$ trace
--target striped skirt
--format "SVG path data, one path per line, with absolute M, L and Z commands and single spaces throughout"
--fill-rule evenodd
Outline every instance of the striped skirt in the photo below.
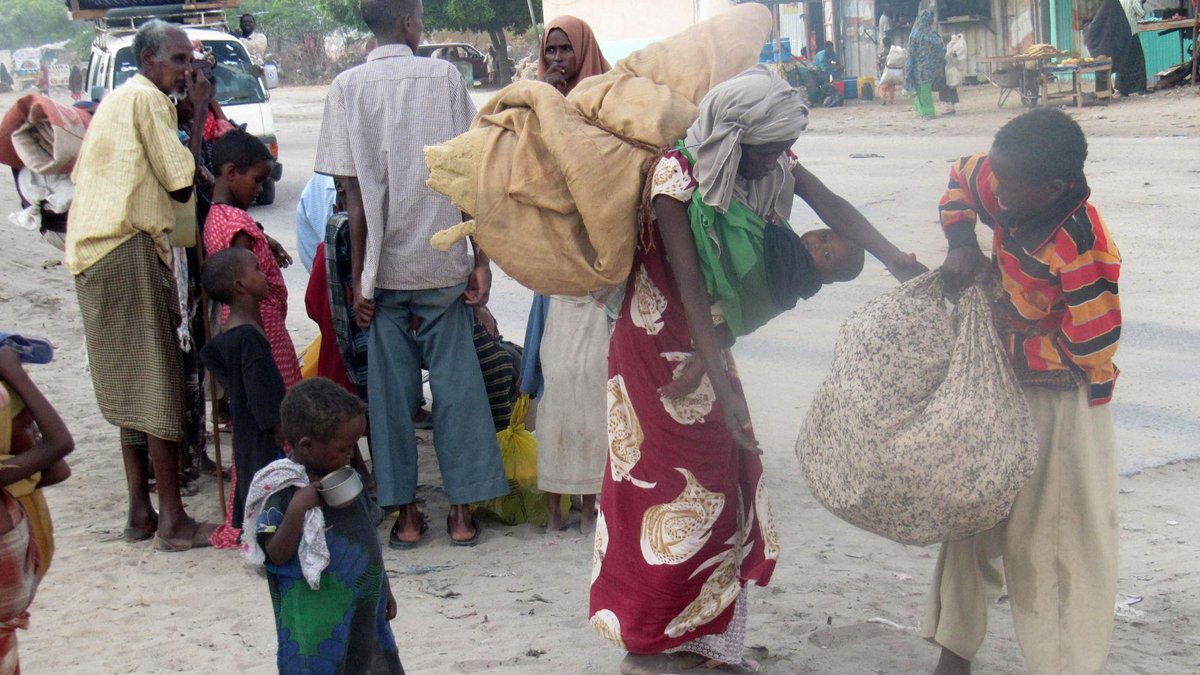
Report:
M 75 278 L 77 296 L 83 320 L 90 369 L 97 402 L 106 421 L 123 429 L 122 442 L 128 444 L 127 432 L 136 432 L 170 441 L 179 441 L 183 439 L 185 417 L 183 372 L 174 331 L 180 319 L 174 279 L 170 270 L 161 262 L 153 239 L 145 233 L 138 233 Z

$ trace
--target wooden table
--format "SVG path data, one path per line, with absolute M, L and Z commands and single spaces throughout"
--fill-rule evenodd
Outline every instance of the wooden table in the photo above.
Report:
M 1042 81 L 1043 98 L 1047 100 L 1058 98 L 1071 98 L 1076 107 L 1082 107 L 1086 98 L 1091 95 L 1098 100 L 1110 101 L 1113 96 L 1112 61 L 1087 64 L 1046 66 L 1040 69 L 1043 76 Z M 1058 75 L 1071 75 L 1070 91 L 1049 92 L 1049 83 Z M 1093 75 L 1093 85 L 1089 87 L 1084 75 Z

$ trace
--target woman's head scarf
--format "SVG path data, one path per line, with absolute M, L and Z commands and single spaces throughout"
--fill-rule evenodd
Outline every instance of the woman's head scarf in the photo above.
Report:
M 920 12 L 911 31 L 907 49 L 906 80 L 905 85 L 906 91 L 915 91 L 919 85 L 930 84 L 935 89 L 939 88 L 945 79 L 945 45 L 935 26 L 932 6 L 925 6 Z
M 584 78 L 605 73 L 610 70 L 610 65 L 603 56 L 590 26 L 579 18 L 564 15 L 554 19 L 547 24 L 541 40 L 537 74 L 539 81 L 543 81 L 550 65 L 545 58 L 546 43 L 551 31 L 558 29 L 565 33 L 578 59 L 578 71 L 574 78 L 567 82 L 567 92 L 571 90 Z
M 703 202 L 723 213 L 727 212 L 731 201 L 736 198 L 762 217 L 769 217 L 772 211 L 786 220 L 790 215 L 794 182 L 785 157 L 781 157 L 775 169 L 763 179 L 748 181 L 737 175 L 743 145 L 758 145 L 795 140 L 808 124 L 808 111 L 798 91 L 760 64 L 713 88 L 701 101 L 697 120 L 688 130 L 685 143 L 695 159 L 694 171 Z

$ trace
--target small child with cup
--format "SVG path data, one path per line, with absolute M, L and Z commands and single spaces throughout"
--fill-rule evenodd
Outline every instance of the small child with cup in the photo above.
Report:
M 398 610 L 384 569 L 381 546 L 367 496 L 355 471 L 338 472 L 349 465 L 366 423 L 363 401 L 330 380 L 318 377 L 301 381 L 285 397 L 280 410 L 281 425 L 291 449 L 290 458 L 276 461 L 257 472 L 249 489 L 243 530 L 247 535 L 246 558 L 253 564 L 265 564 L 279 639 L 277 665 L 280 672 L 404 673 L 389 623 Z M 349 497 L 330 475 L 335 472 L 349 476 Z

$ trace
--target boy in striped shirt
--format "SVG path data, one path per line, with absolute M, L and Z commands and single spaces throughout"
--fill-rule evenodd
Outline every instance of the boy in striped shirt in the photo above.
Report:
M 998 268 L 1004 293 L 995 310 L 997 326 L 1025 392 L 1038 433 L 1041 455 L 1037 470 L 1018 495 L 1009 518 L 991 530 L 941 547 L 929 606 L 922 635 L 943 648 L 935 674 L 970 673 L 970 663 L 986 634 L 987 607 L 1006 582 L 1016 635 L 1031 673 L 1099 673 L 1104 667 L 1111 637 L 1117 576 L 1117 541 L 1115 443 L 1109 405 L 1118 371 L 1113 363 L 1122 321 L 1117 288 L 1121 258 L 1101 217 L 1088 200 L 1090 193 L 1083 171 L 1088 146 L 1079 125 L 1059 109 L 1036 109 L 1011 120 L 997 133 L 990 151 L 961 159 L 952 168 L 948 189 L 940 203 L 941 222 L 950 247 L 942 271 L 948 286 L 968 284 L 988 263 L 976 241 L 975 226 L 979 220 L 992 229 L 992 261 Z

